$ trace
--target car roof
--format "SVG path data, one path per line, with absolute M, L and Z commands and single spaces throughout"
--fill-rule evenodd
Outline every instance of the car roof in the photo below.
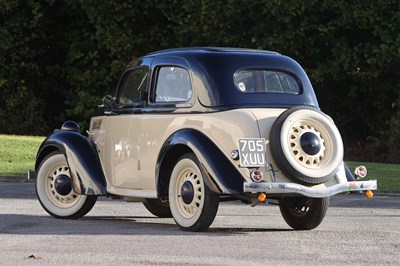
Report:
M 180 48 L 169 49 L 152 52 L 131 61 L 127 68 L 135 66 L 139 64 L 148 64 L 153 70 L 161 65 L 176 65 L 186 67 L 196 79 L 196 90 L 197 98 L 201 105 L 207 107 L 212 108 L 265 107 L 286 108 L 298 105 L 308 105 L 318 107 L 318 102 L 311 84 L 306 74 L 303 69 L 296 61 L 289 57 L 273 51 L 261 50 L 245 48 L 223 47 L 186 47 Z M 299 94 L 267 93 L 243 93 L 238 90 L 233 82 L 234 74 L 240 69 L 268 69 L 288 73 L 294 77 L 299 82 L 301 90 Z
M 225 47 L 185 47 L 181 48 L 175 48 L 162 50 L 149 53 L 145 56 L 167 55 L 171 56 L 174 55 L 188 54 L 209 53 L 244 53 L 271 54 L 279 54 L 278 52 L 266 50 L 262 50 L 247 48 Z

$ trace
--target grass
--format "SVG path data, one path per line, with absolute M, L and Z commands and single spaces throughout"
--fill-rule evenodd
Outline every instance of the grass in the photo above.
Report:
M 363 165 L 367 168 L 368 173 L 366 178 L 366 180 L 371 179 L 377 179 L 378 183 L 378 190 L 400 190 L 400 165 L 396 164 L 371 163 L 351 162 L 346 162 L 350 170 L 354 170 L 356 166 Z
M 22 136 L 8 135 L 4 135 L 0 134 L 0 176 L 27 176 L 28 170 L 33 170 L 35 162 L 36 154 L 40 145 L 45 138 L 43 137 Z
M 45 137 L 18 136 L 12 135 L 0 135 L 0 176 L 26 176 L 28 171 L 34 169 L 35 159 L 37 151 L 41 143 Z M 346 162 L 351 171 L 353 169 L 359 165 L 363 165 L 367 167 L 368 173 L 367 177 L 365 179 L 378 179 L 378 189 L 383 190 L 400 190 L 400 165 L 393 164 L 371 163 L 352 162 L 350 161 Z

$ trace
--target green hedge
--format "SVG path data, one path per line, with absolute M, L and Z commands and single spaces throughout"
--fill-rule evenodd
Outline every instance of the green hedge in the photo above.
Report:
M 295 1 L 267 0 L 251 1 L 223 0 L 184 1 L 172 0 L 146 1 L 44 0 L 30 1 L 0 0 L 0 107 L 0 133 L 14 134 L 47 135 L 67 118 L 76 119 L 84 128 L 104 95 L 113 93 L 122 69 L 130 59 L 148 52 L 165 48 L 189 46 L 218 46 L 245 47 L 272 50 L 291 56 L 305 68 L 314 86 L 322 109 L 334 119 L 341 131 L 351 156 L 368 156 L 375 161 L 400 162 L 397 142 L 400 138 L 400 86 L 397 78 L 400 68 L 400 4 L 398 0 L 356 1 L 337 0 L 317 1 Z M 363 151 L 357 154 L 355 149 Z

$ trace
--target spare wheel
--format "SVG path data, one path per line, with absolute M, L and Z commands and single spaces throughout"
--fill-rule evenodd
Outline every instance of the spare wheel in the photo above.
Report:
M 323 183 L 331 179 L 337 171 L 343 160 L 344 149 L 342 139 L 339 132 L 332 119 L 315 107 L 307 106 L 298 106 L 289 109 L 282 113 L 275 121 L 271 129 L 270 136 L 270 142 L 272 155 L 279 169 L 287 176 L 293 180 L 305 184 L 318 184 Z

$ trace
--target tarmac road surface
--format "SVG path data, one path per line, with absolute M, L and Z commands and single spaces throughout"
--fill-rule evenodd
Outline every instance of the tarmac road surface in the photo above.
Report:
M 339 195 L 331 198 L 331 205 L 323 222 L 318 228 L 310 231 L 294 231 L 288 227 L 281 216 L 277 206 L 261 205 L 254 207 L 234 202 L 221 203 L 216 219 L 208 231 L 199 233 L 183 232 L 177 227 L 172 219 L 162 219 L 154 217 L 139 203 L 128 203 L 106 199 L 100 199 L 88 215 L 78 220 L 61 220 L 53 218 L 44 211 L 36 199 L 33 183 L 0 182 L 0 265 L 158 265 L 369 265 L 400 265 L 400 197 L 379 196 L 369 199 L 360 195 Z

